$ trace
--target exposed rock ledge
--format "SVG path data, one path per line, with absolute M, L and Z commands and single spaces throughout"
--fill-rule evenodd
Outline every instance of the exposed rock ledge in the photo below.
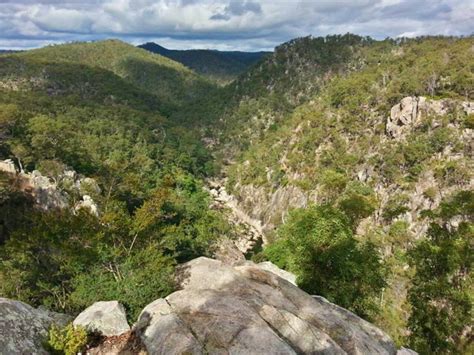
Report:
M 474 113 L 474 102 L 464 101 L 466 102 L 461 102 L 451 99 L 433 100 L 420 96 L 421 97 L 410 96 L 402 99 L 399 104 L 396 105 L 391 108 L 390 117 L 387 121 L 386 128 L 387 134 L 392 138 L 398 140 L 405 139 L 407 134 L 422 123 L 422 119 L 423 115 L 443 116 L 456 109 L 463 111 L 467 115 Z
M 17 189 L 28 194 L 33 198 L 35 205 L 43 210 L 65 209 L 72 205 L 74 211 L 84 209 L 97 216 L 99 212 L 97 205 L 88 193 L 100 193 L 100 188 L 95 180 L 91 178 L 81 176 L 73 170 L 66 170 L 62 172 L 56 181 L 48 177 L 43 175 L 37 170 L 30 172 L 19 171 L 11 159 L 0 161 L 0 172 L 8 175 L 15 181 Z M 80 201 L 74 201 L 68 196 L 72 193 L 82 196 Z
M 322 297 L 309 295 L 290 282 L 274 273 L 279 270 L 273 265 L 259 265 L 245 261 L 232 267 L 220 261 L 201 257 L 179 267 L 177 275 L 181 289 L 163 299 L 159 299 L 146 306 L 130 333 L 124 318 L 123 310 L 117 302 L 99 302 L 88 308 L 74 322 L 88 326 L 92 324 L 95 331 L 113 335 L 104 339 L 103 343 L 96 348 L 87 350 L 92 354 L 145 354 L 143 344 L 149 354 L 353 354 L 396 354 L 397 350 L 390 337 L 376 327 L 348 311 L 329 302 Z M 0 299 L 0 354 L 44 354 L 41 343 L 50 324 L 57 319 L 57 315 L 33 308 L 21 302 L 4 299 Z M 105 320 L 111 318 L 116 326 L 112 330 Z M 83 317 L 87 322 L 79 322 Z
M 296 354 L 301 353 L 316 354 L 396 354 L 396 349 L 391 339 L 384 332 L 350 312 L 335 305 L 320 297 L 310 296 L 296 286 L 272 273 L 250 262 L 235 266 L 226 265 L 219 261 L 201 257 L 183 265 L 178 273 L 182 290 L 173 293 L 164 299 L 159 299 L 148 305 L 142 312 L 134 328 L 151 354 L 204 354 Z

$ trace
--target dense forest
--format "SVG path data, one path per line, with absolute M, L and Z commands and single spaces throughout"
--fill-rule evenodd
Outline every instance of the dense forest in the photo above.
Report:
M 130 319 L 135 319 L 144 305 L 175 290 L 174 271 L 177 265 L 203 255 L 212 257 L 223 239 L 241 239 L 242 230 L 228 219 L 228 211 L 214 208 L 206 185 L 217 179 L 238 202 L 241 208 L 263 226 L 264 240 L 245 255 L 255 261 L 268 260 L 296 275 L 298 286 L 309 293 L 321 295 L 371 321 L 390 334 L 399 346 L 406 345 L 423 354 L 447 353 L 466 354 L 473 351 L 472 325 L 474 285 L 471 272 L 474 260 L 474 198 L 473 185 L 474 75 L 473 38 L 431 37 L 379 41 L 349 34 L 336 36 L 299 38 L 278 46 L 272 54 L 226 62 L 226 80 L 242 74 L 224 86 L 202 71 L 116 40 L 59 45 L 0 56 L 0 161 L 10 159 L 10 171 L 0 172 L 0 296 L 74 315 L 95 301 L 115 299 L 123 303 Z
M 171 59 L 180 63 L 200 74 L 220 84 L 226 84 L 234 80 L 241 74 L 247 70 L 253 65 L 269 54 L 269 52 L 252 52 L 230 51 L 207 50 L 203 49 L 185 50 L 173 50 L 165 48 L 153 42 L 149 42 L 138 46 L 138 47 Z

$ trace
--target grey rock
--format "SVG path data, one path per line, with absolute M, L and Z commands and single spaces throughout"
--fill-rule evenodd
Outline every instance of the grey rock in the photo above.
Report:
M 42 309 L 36 309 L 22 302 L 4 298 L 0 298 L 0 354 L 4 355 L 19 354 L 47 354 L 42 345 L 47 336 L 49 327 L 54 323 L 60 326 L 64 326 L 70 319 L 68 316 Z
M 95 180 L 91 178 L 81 177 L 73 170 L 65 170 L 54 179 L 44 176 L 41 172 L 37 170 L 27 173 L 17 170 L 13 161 L 9 159 L 0 162 L 0 171 L 8 174 L 17 176 L 19 190 L 28 193 L 34 200 L 36 204 L 40 209 L 45 210 L 65 209 L 70 207 L 70 192 L 82 194 L 82 201 L 73 206 L 76 211 L 82 208 L 86 209 L 92 214 L 98 216 L 99 212 L 97 205 L 89 194 L 98 194 L 102 191 Z
M 415 351 L 404 347 L 402 347 L 397 351 L 397 355 L 417 355 L 419 354 Z
M 77 316 L 73 323 L 75 325 L 79 325 L 85 327 L 88 331 L 100 334 L 106 336 L 115 336 L 120 335 L 130 330 L 130 327 L 127 322 L 124 308 L 118 301 L 101 301 L 93 304 Z
M 215 248 L 214 254 L 214 258 L 221 261 L 225 264 L 231 265 L 235 265 L 240 264 L 246 261 L 246 260 L 244 255 L 235 244 L 234 241 L 228 238 L 221 238 L 218 242 Z
M 226 265 L 220 261 L 201 257 L 182 265 L 178 271 L 180 290 L 173 293 L 164 299 L 160 299 L 147 306 L 143 311 L 134 327 L 151 354 L 203 353 L 222 354 L 296 354 L 301 353 L 318 354 L 396 354 L 396 349 L 391 339 L 379 329 L 348 311 L 335 305 L 320 297 L 314 298 L 286 280 L 249 261 L 237 266 Z
M 426 98 L 422 97 L 404 97 L 400 103 L 392 107 L 390 114 L 390 117 L 387 122 L 386 127 L 387 134 L 394 139 L 402 139 L 406 133 L 415 127 L 420 123 L 421 113 L 421 108 L 426 104 Z
M 161 353 L 166 354 L 199 354 L 201 346 L 190 330 L 172 310 L 168 302 L 164 299 L 158 299 L 147 306 L 141 313 L 139 317 L 139 321 L 134 325 L 134 329 L 138 330 L 142 330 L 141 337 L 150 354 L 157 354 Z
M 293 274 L 285 270 L 281 269 L 280 268 L 269 261 L 265 261 L 258 264 L 257 265 L 258 267 L 270 272 L 271 272 L 286 280 L 295 285 L 296 285 L 296 275 Z
M 462 105 L 464 112 L 468 115 L 473 114 L 474 112 L 474 102 L 463 102 Z
M 390 114 L 390 118 L 387 120 L 386 129 L 388 136 L 397 140 L 404 139 L 407 134 L 422 123 L 422 117 L 429 115 L 433 117 L 447 115 L 455 107 L 459 107 L 467 114 L 474 112 L 474 102 L 461 102 L 449 99 L 435 100 L 429 100 L 421 96 L 419 97 L 406 97 L 401 100 L 400 103 L 392 107 Z M 435 127 L 440 123 L 435 121 L 431 123 Z

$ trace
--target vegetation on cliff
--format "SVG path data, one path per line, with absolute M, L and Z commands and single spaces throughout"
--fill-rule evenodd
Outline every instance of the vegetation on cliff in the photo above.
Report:
M 211 255 L 216 240 L 236 233 L 220 211 L 213 210 L 202 180 L 211 176 L 226 176 L 227 186 L 249 215 L 263 222 L 270 245 L 248 257 L 268 259 L 296 274 L 300 288 L 319 294 L 377 323 L 400 344 L 409 344 L 422 353 L 469 352 L 472 346 L 466 332 L 472 312 L 472 146 L 474 78 L 473 39 L 435 37 L 378 41 L 349 34 L 342 36 L 296 39 L 284 44 L 226 87 L 219 87 L 178 63 L 117 41 L 71 44 L 0 56 L 0 160 L 12 158 L 18 169 L 38 170 L 69 198 L 70 208 L 45 211 L 34 205 L 31 193 L 19 175 L 0 173 L 0 295 L 73 313 L 98 300 L 119 299 L 133 319 L 145 304 L 174 290 L 173 273 L 176 265 L 201 255 Z M 66 177 L 74 172 L 93 179 L 98 187 L 86 191 L 100 209 L 96 215 L 74 207 L 82 198 Z
M 187 99 L 194 87 L 207 82 L 179 64 L 117 41 L 107 41 L 99 43 L 57 46 L 1 57 L 0 127 L 2 136 L 1 153 L 3 158 L 12 158 L 19 169 L 30 171 L 38 169 L 68 195 L 68 199 L 73 205 L 82 198 L 70 184 L 68 170 L 92 178 L 99 186 L 87 192 L 99 207 L 98 217 L 72 208 L 44 212 L 33 205 L 31 197 L 16 176 L 2 173 L 0 295 L 38 305 L 42 304 L 57 310 L 76 312 L 89 303 L 102 298 L 118 299 L 125 304 L 130 316 L 134 316 L 148 302 L 173 290 L 173 269 L 175 264 L 210 252 L 210 244 L 222 234 L 229 234 L 227 224 L 219 213 L 209 210 L 209 198 L 203 191 L 200 179 L 214 171 L 211 156 L 204 148 L 197 134 L 165 117 L 166 113 Z M 134 73 L 148 73 L 142 82 Z M 160 75 L 163 71 L 173 76 Z

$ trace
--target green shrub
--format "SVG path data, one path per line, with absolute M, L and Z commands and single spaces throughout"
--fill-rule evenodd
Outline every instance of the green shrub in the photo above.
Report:
M 370 216 L 374 212 L 377 207 L 377 200 L 374 192 L 371 188 L 360 183 L 350 183 L 339 200 L 338 205 L 341 210 L 349 217 L 354 228 L 356 228 L 358 223 L 363 219 Z
M 313 206 L 306 209 L 296 209 L 291 212 L 286 223 L 278 229 L 278 236 L 275 242 L 270 245 L 264 250 L 265 256 L 275 264 L 296 274 L 298 285 L 308 293 L 322 295 L 337 304 L 356 312 L 362 316 L 369 317 L 376 313 L 376 299 L 384 286 L 385 268 L 381 263 L 377 252 L 372 245 L 359 243 L 353 236 L 350 221 L 341 211 L 329 206 Z
M 408 196 L 404 194 L 397 194 L 392 196 L 384 207 L 382 214 L 383 218 L 387 220 L 391 220 L 400 215 L 406 213 L 410 209 L 405 205 L 409 200 Z
M 80 326 L 75 326 L 71 323 L 62 328 L 61 328 L 54 324 L 51 326 L 45 346 L 52 354 L 63 355 L 75 355 L 84 350 L 87 343 L 88 337 L 86 330 Z
M 467 115 L 464 120 L 464 125 L 465 127 L 470 129 L 474 129 L 474 114 L 469 114 L 471 115 Z
M 117 300 L 123 304 L 126 309 L 128 319 L 132 322 L 136 320 L 143 307 L 160 297 L 164 297 L 174 291 L 174 262 L 172 258 L 163 256 L 156 248 L 150 247 L 132 255 L 119 264 L 110 264 L 110 268 L 99 266 L 94 267 L 89 273 L 81 274 L 73 280 L 74 290 L 70 296 L 69 301 L 70 307 L 76 310 L 83 309 L 96 301 L 111 300 Z

